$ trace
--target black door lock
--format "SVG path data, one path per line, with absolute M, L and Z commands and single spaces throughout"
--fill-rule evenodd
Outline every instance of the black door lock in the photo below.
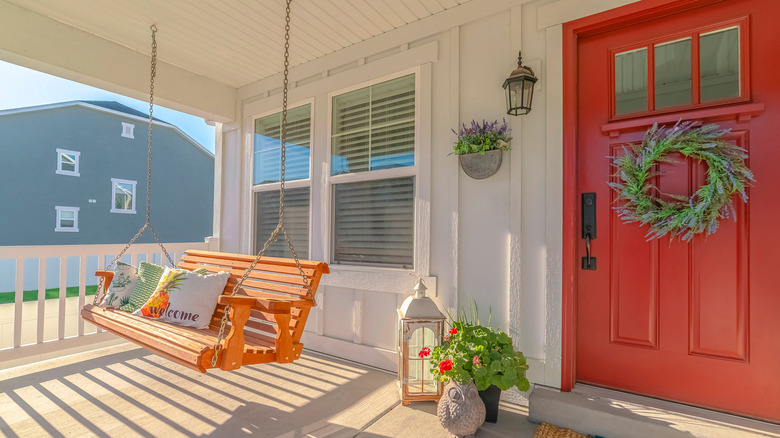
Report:
M 586 243 L 586 257 L 582 257 L 582 270 L 596 270 L 597 263 L 595 257 L 591 257 L 591 241 L 597 237 L 596 216 L 596 192 L 582 193 L 581 198 L 582 228 L 582 238 Z

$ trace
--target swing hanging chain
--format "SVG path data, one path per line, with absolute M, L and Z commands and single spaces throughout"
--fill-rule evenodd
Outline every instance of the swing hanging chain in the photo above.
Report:
M 303 281 L 303 285 L 306 290 L 306 299 L 314 302 L 310 285 L 288 233 L 284 226 L 284 210 L 287 132 L 289 69 L 290 25 L 291 11 L 290 7 L 292 0 L 286 0 L 285 34 L 284 55 L 282 120 L 281 139 L 280 176 L 279 221 L 276 227 L 257 255 L 232 290 L 230 296 L 234 296 L 270 246 L 277 239 L 280 232 L 284 234 L 287 243 Z M 225 306 L 218 336 L 214 346 L 214 354 L 211 361 L 213 368 L 217 366 L 219 354 L 223 347 L 223 342 L 226 336 L 225 331 L 229 321 L 230 305 Z
M 146 209 L 146 216 L 145 227 L 148 227 L 156 241 L 165 255 L 171 267 L 175 266 L 173 260 L 151 226 L 150 218 L 151 194 L 151 170 L 152 160 L 153 114 L 154 106 L 153 102 L 154 98 L 154 84 L 157 68 L 157 47 L 156 36 L 157 28 L 155 23 L 150 26 L 152 33 L 152 44 L 151 61 L 150 84 L 149 113 L 148 153 L 147 166 L 147 186 Z
M 126 252 L 148 228 L 172 267 L 174 262 L 156 234 L 150 223 L 151 173 L 152 145 L 153 108 L 154 86 L 154 80 L 156 75 L 157 49 L 156 36 L 157 28 L 154 23 L 150 28 L 152 32 L 151 71 L 150 76 L 150 100 L 148 145 L 147 168 L 147 189 L 146 212 L 145 223 L 137 233 L 133 236 L 129 242 L 108 265 L 106 265 L 105 270 L 109 270 L 115 266 Z M 98 287 L 93 300 L 93 304 L 97 305 L 106 294 L 104 282 L 104 277 L 100 277 Z M 102 296 L 99 291 L 103 291 Z

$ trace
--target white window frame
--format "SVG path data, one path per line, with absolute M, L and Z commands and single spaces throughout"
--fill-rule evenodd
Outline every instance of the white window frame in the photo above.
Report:
M 80 176 L 79 166 L 80 158 L 80 152 L 76 151 L 69 150 L 57 148 L 56 150 L 57 154 L 57 165 L 56 174 L 71 176 Z M 66 170 L 62 169 L 63 160 L 63 156 L 67 154 L 68 155 L 73 155 L 75 158 L 75 171 Z
M 122 137 L 127 138 L 134 139 L 134 131 L 135 125 L 131 123 L 123 122 L 122 123 L 122 131 L 121 135 Z
M 79 207 L 59 206 L 55 206 L 56 215 L 55 216 L 55 232 L 79 232 L 78 223 Z M 74 212 L 74 227 L 61 227 L 61 216 L 62 212 Z
M 257 192 L 274 191 L 278 192 L 281 186 L 281 182 L 276 182 L 260 184 L 253 184 L 254 180 L 254 146 L 255 124 L 256 120 L 282 111 L 281 106 L 277 108 L 254 115 L 250 117 L 251 123 L 251 140 L 249 146 L 249 167 L 250 171 L 249 180 L 251 185 L 250 196 L 251 213 L 250 247 L 250 251 L 253 252 L 260 250 L 253 247 L 257 239 L 255 195 Z M 285 181 L 285 189 L 288 190 L 298 188 L 309 187 L 309 210 L 308 245 L 307 252 L 311 259 L 312 243 L 312 226 L 314 217 L 312 213 L 312 204 L 314 193 L 312 186 L 312 179 L 314 151 L 315 111 L 315 99 L 311 98 L 288 105 L 288 110 L 300 107 L 310 104 L 310 131 L 309 142 L 310 146 L 309 169 L 309 177 L 305 179 L 301 179 L 290 181 Z
M 420 187 L 421 151 L 421 135 L 422 99 L 421 92 L 422 72 L 420 67 L 415 67 L 337 90 L 328 93 L 327 149 L 325 185 L 329 194 L 327 203 L 322 204 L 328 212 L 326 217 L 322 219 L 328 224 L 324 229 L 328 230 L 328 235 L 324 236 L 325 254 L 328 262 L 332 264 L 331 268 L 335 268 L 359 271 L 389 271 L 412 272 L 425 271 L 426 276 L 428 268 L 420 266 L 423 239 L 428 242 L 428 238 L 421 235 L 421 229 L 430 229 L 429 218 L 426 225 L 421 224 L 420 211 L 421 191 Z M 332 154 L 332 132 L 333 98 L 349 92 L 405 76 L 415 74 L 415 118 L 414 165 L 380 170 L 359 172 L 336 175 L 331 175 L 330 166 Z M 414 237 L 413 262 L 411 268 L 364 264 L 336 263 L 334 257 L 335 220 L 333 216 L 335 199 L 335 185 L 345 183 L 381 180 L 406 177 L 414 176 Z M 429 177 L 426 182 L 429 192 Z
M 112 178 L 111 181 L 111 206 L 110 213 L 131 214 L 136 214 L 136 205 L 137 191 L 136 189 L 137 181 Z M 116 186 L 121 183 L 122 184 L 128 184 L 132 185 L 132 206 L 131 210 L 119 209 L 115 209 L 116 193 Z
M 407 296 L 417 277 L 424 278 L 430 296 L 437 296 L 436 277 L 430 277 L 431 256 L 431 171 L 432 105 L 433 82 L 432 77 L 433 63 L 437 61 L 435 41 L 408 50 L 394 57 L 394 64 L 398 69 L 395 74 L 386 75 L 386 68 L 379 68 L 380 63 L 360 65 L 346 73 L 334 75 L 323 74 L 323 79 L 304 86 L 291 89 L 291 102 L 313 97 L 317 100 L 314 105 L 311 181 L 310 259 L 330 262 L 331 274 L 321 280 L 321 285 L 368 291 L 390 292 Z M 330 163 L 330 118 L 328 112 L 332 103 L 329 94 L 342 94 L 348 87 L 353 89 L 405 75 L 417 72 L 416 91 L 419 96 L 416 134 L 419 138 L 415 152 L 415 165 L 420 169 L 415 181 L 415 250 L 413 270 L 391 267 L 338 264 L 331 264 L 331 245 L 329 236 L 331 224 Z M 253 229 L 252 192 L 253 114 L 265 113 L 270 108 L 278 108 L 279 94 L 267 89 L 253 98 L 244 97 L 241 130 L 225 125 L 223 134 L 240 142 L 242 151 L 240 226 L 236 236 L 240 250 L 250 254 L 254 240 Z M 452 118 L 450 125 L 457 126 L 458 118 Z M 343 175 L 345 180 L 351 175 Z

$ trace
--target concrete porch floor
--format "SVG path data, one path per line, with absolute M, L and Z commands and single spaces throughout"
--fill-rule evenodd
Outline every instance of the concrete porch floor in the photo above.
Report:
M 187 437 L 196 436 L 229 437 L 251 436 L 262 437 L 448 437 L 447 433 L 438 423 L 433 402 L 414 403 L 406 407 L 399 405 L 395 375 L 308 351 L 295 363 L 286 365 L 270 364 L 244 367 L 236 372 L 212 372 L 204 375 L 185 368 L 128 343 L 0 371 L 0 436 L 17 437 L 62 436 L 98 436 Z M 537 426 L 529 422 L 526 407 L 502 403 L 498 424 L 483 424 L 476 437 L 532 437 Z

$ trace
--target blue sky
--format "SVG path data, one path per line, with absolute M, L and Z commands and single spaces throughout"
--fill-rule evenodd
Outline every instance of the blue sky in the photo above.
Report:
M 0 61 L 0 96 L 0 110 L 78 100 L 113 100 L 148 114 L 149 106 L 148 102 L 144 102 L 100 89 L 8 63 Z M 159 119 L 175 125 L 210 151 L 214 152 L 215 132 L 214 127 L 207 125 L 202 118 L 180 112 L 155 105 L 154 116 Z

